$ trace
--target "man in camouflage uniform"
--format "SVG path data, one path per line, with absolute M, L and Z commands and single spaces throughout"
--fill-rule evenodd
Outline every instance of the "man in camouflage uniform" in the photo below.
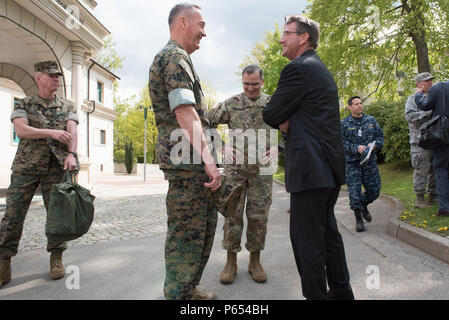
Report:
M 245 191 L 242 195 L 238 206 L 232 217 L 225 218 L 224 231 L 224 238 L 222 244 L 223 249 L 227 250 L 227 261 L 224 269 L 220 277 L 220 281 L 226 284 L 233 283 L 237 272 L 237 254 L 241 249 L 241 239 L 243 228 L 243 214 L 246 201 L 246 215 L 248 220 L 246 248 L 250 251 L 250 262 L 247 269 L 256 282 L 264 282 L 268 279 L 260 261 L 260 251 L 264 249 L 267 230 L 268 213 L 272 200 L 272 188 L 273 176 L 260 173 L 261 165 L 257 155 L 248 144 L 249 138 L 244 140 L 244 150 L 239 150 L 238 144 L 231 141 L 236 148 L 227 145 L 223 151 L 232 157 L 224 163 L 232 163 L 225 166 L 225 174 L 232 177 L 234 181 L 244 185 Z M 258 66 L 250 65 L 245 68 L 242 73 L 243 87 L 244 92 L 236 95 L 219 104 L 210 111 L 209 118 L 211 127 L 215 127 L 219 124 L 227 124 L 230 131 L 238 134 L 231 135 L 231 140 L 236 136 L 241 136 L 240 130 L 244 133 L 253 133 L 257 137 L 260 130 L 264 130 L 267 140 L 265 152 L 269 149 L 269 135 L 271 127 L 264 123 L 262 112 L 269 100 L 269 96 L 261 92 L 263 81 L 262 71 Z M 238 162 L 239 155 L 244 157 L 242 164 Z M 275 146 L 273 154 L 278 150 Z M 256 161 L 248 161 L 252 157 Z
M 36 189 L 40 185 L 46 209 L 48 210 L 50 192 L 52 185 L 61 181 L 65 170 L 68 169 L 72 171 L 77 169 L 76 156 L 78 119 L 75 108 L 70 102 L 56 96 L 56 92 L 59 87 L 59 78 L 62 74 L 56 62 L 48 61 L 35 64 L 35 78 L 40 94 L 27 97 L 19 101 L 10 117 L 20 141 L 12 167 L 11 183 L 6 196 L 6 210 L 0 225 L 0 287 L 11 280 L 11 269 L 10 265 L 11 257 L 16 255 L 23 228 L 25 217 Z M 49 241 L 47 245 L 47 251 L 51 252 L 50 261 L 50 277 L 55 280 L 64 277 L 65 271 L 62 262 L 62 252 L 67 248 L 66 243 L 53 243 Z
M 200 7 L 189 4 L 179 4 L 172 9 L 169 16 L 170 41 L 156 56 L 150 69 L 149 82 L 149 90 L 159 134 L 156 148 L 159 165 L 169 183 L 167 202 L 168 229 L 165 245 L 166 276 L 164 286 L 165 299 L 217 299 L 214 294 L 198 292 L 197 288 L 211 251 L 217 222 L 217 213 L 211 193 L 221 186 L 221 177 L 207 144 L 203 130 L 206 123 L 204 117 L 205 104 L 200 82 L 189 55 L 198 49 L 200 41 L 205 35 L 205 24 Z M 182 145 L 182 154 L 182 161 L 179 161 L 177 148 Z M 180 143 L 174 136 L 183 138 Z M 192 153 L 190 144 L 194 145 Z
M 377 199 L 380 193 L 381 185 L 380 177 L 377 166 L 377 158 L 375 154 L 375 150 L 381 150 L 384 144 L 383 132 L 376 120 L 371 116 L 363 114 L 363 104 L 360 96 L 350 97 L 348 107 L 352 114 L 341 121 L 343 140 L 346 159 L 346 180 L 348 187 L 350 202 L 350 208 L 355 211 L 356 223 L 356 231 L 360 232 L 365 230 L 362 216 L 368 223 L 373 219 L 368 210 L 368 205 Z M 368 161 L 362 164 L 361 162 L 367 157 L 369 148 L 375 141 L 375 146 Z M 366 189 L 362 195 L 362 185 Z
M 437 203 L 437 196 L 435 175 L 433 167 L 433 150 L 426 150 L 418 146 L 419 138 L 419 127 L 425 122 L 431 119 L 432 115 L 432 111 L 421 111 L 415 103 L 416 92 L 408 98 L 405 107 L 405 118 L 409 125 L 411 150 L 412 166 L 414 169 L 414 189 L 417 199 L 415 203 L 416 207 L 421 208 Z M 415 78 L 416 86 L 423 85 L 426 95 L 433 84 L 432 80 L 434 77 L 428 72 L 418 74 Z M 424 196 L 426 192 L 426 185 L 427 187 L 428 198 L 426 203 Z

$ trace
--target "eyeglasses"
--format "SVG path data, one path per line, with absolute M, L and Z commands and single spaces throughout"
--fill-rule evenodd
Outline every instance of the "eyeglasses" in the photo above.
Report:
M 243 86 L 247 87 L 251 86 L 255 87 L 260 85 L 262 83 L 260 82 L 250 83 L 246 82 L 242 82 Z
M 283 31 L 282 33 L 282 37 L 284 37 L 289 34 L 299 34 L 297 35 L 303 34 L 303 32 L 287 31 Z

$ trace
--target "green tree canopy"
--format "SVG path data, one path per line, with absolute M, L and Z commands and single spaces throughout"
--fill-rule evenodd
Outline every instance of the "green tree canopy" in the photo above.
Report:
M 116 71 L 123 68 L 123 62 L 125 59 L 125 57 L 120 56 L 116 48 L 116 43 L 112 35 L 109 35 L 104 41 L 104 45 L 101 51 L 96 55 L 95 59 L 105 67 L 112 71 Z
M 321 38 L 318 53 L 334 75 L 342 96 L 347 97 L 357 94 L 377 100 L 399 100 L 401 95 L 410 95 L 415 85 L 412 80 L 417 72 L 431 71 L 440 79 L 447 78 L 449 74 L 449 2 L 445 0 L 355 0 L 313 0 L 307 9 L 307 16 L 321 24 Z
M 155 121 L 154 114 L 151 110 L 152 105 L 147 86 L 145 86 L 138 94 L 124 100 L 118 100 L 116 106 L 116 110 L 119 114 L 114 123 L 114 152 L 120 150 L 124 150 L 126 141 L 129 140 L 133 142 L 135 156 L 139 159 L 144 158 L 145 126 L 144 112 L 142 107 L 149 107 L 147 115 L 147 162 L 151 164 L 154 160 L 155 148 L 158 133 Z

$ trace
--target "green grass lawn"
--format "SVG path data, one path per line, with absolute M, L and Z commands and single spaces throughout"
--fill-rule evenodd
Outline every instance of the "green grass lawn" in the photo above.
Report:
M 395 162 L 397 163 L 381 164 L 379 166 L 379 170 L 381 175 L 382 183 L 381 193 L 389 195 L 398 199 L 404 204 L 404 210 L 399 219 L 412 225 L 426 230 L 442 236 L 449 236 L 449 217 L 437 217 L 438 208 L 436 205 L 425 208 L 415 208 L 414 205 L 416 198 L 413 189 L 413 169 L 406 164 Z
M 414 205 L 416 198 L 413 189 L 413 170 L 408 163 L 400 162 L 394 162 L 396 163 L 380 164 L 379 169 L 382 184 L 381 193 L 391 196 L 398 199 L 403 203 L 404 209 L 399 219 L 412 225 L 426 230 L 442 236 L 449 236 L 449 217 L 437 217 L 436 214 L 438 210 L 437 206 L 430 206 L 426 208 L 415 208 Z M 283 167 L 279 167 L 277 172 L 274 176 L 275 179 L 284 182 L 285 180 Z

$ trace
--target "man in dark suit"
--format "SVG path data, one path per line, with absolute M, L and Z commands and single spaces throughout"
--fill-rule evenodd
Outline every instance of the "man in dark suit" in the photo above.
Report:
M 286 188 L 291 194 L 290 236 L 296 262 L 301 279 L 303 296 L 309 299 L 354 299 L 351 287 L 342 238 L 338 230 L 334 212 L 334 207 L 338 197 L 341 185 L 345 183 L 345 158 L 342 139 L 339 112 L 338 89 L 331 74 L 314 51 L 318 46 L 319 26 L 315 21 L 302 17 L 292 17 L 286 22 L 280 43 L 283 47 L 283 55 L 291 61 L 282 71 L 276 91 L 263 112 L 264 122 L 287 133 L 286 153 L 285 160 Z M 327 292 L 326 279 L 330 288 Z

